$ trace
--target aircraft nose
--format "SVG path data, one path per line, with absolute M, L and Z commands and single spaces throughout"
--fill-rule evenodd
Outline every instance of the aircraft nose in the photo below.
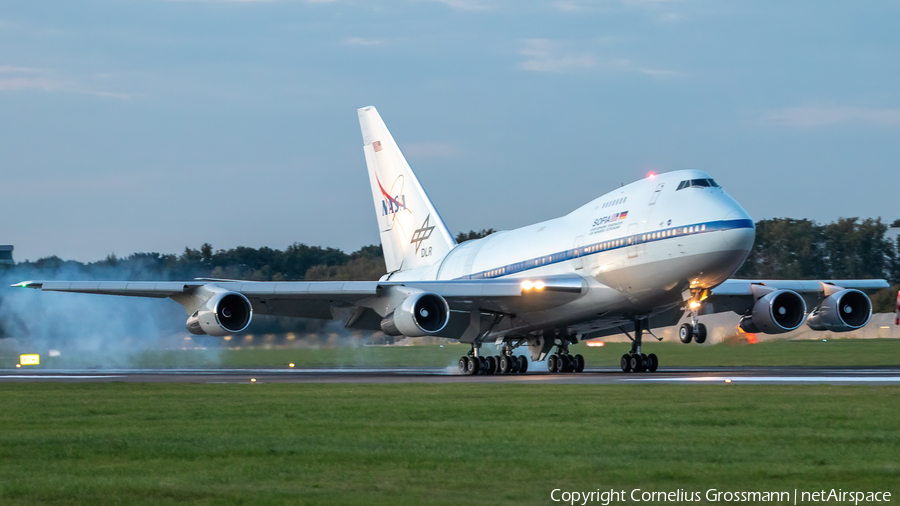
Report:
M 742 209 L 735 209 L 725 214 L 724 221 L 731 227 L 727 234 L 726 242 L 730 249 L 748 251 L 752 248 L 755 238 L 755 226 L 749 215 Z

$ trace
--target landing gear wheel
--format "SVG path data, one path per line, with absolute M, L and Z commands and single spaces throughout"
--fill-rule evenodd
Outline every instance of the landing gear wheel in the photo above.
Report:
M 651 353 L 647 357 L 647 370 L 650 372 L 655 372 L 658 367 L 658 359 L 656 355 Z
M 570 355 L 565 354 L 560 356 L 561 363 L 560 372 L 568 373 L 572 371 L 573 367 L 572 359 Z
M 458 364 L 458 368 L 460 373 L 463 374 L 467 374 L 468 368 L 468 364 L 469 358 L 466 356 L 464 356 L 459 359 Z
M 620 364 L 623 372 L 627 372 L 626 373 L 631 371 L 631 359 L 630 355 L 626 354 L 625 354 L 621 357 Z
M 511 361 L 509 356 L 504 355 L 500 359 L 500 372 L 503 374 L 507 374 L 511 372 Z
M 527 372 L 528 366 L 528 362 L 527 358 L 523 355 L 519 355 L 518 358 L 518 373 L 520 374 L 524 374 Z
M 556 373 L 558 369 L 558 361 L 559 359 L 557 355 L 549 355 L 547 362 L 547 368 L 550 373 Z
M 691 342 L 693 335 L 693 329 L 691 324 L 686 323 L 681 325 L 679 332 L 679 338 L 682 343 L 687 344 Z
M 487 356 L 486 359 L 488 365 L 487 366 L 486 374 L 490 374 L 491 375 L 496 373 L 498 368 L 498 362 L 495 356 Z
M 644 364 L 643 360 L 639 354 L 634 354 L 630 356 L 630 367 L 632 371 L 637 372 L 642 372 L 644 369 Z
M 574 356 L 575 364 L 574 372 L 579 373 L 583 372 L 585 364 L 584 357 L 580 354 L 578 354 Z
M 468 359 L 467 364 L 467 374 L 471 375 L 475 375 L 479 373 L 480 367 L 480 360 L 474 357 Z
M 696 332 L 694 338 L 695 342 L 699 344 L 704 343 L 707 337 L 707 330 L 705 325 L 701 323 L 697 324 Z
M 482 374 L 490 374 L 489 369 L 489 364 L 486 357 L 479 357 L 479 372 Z

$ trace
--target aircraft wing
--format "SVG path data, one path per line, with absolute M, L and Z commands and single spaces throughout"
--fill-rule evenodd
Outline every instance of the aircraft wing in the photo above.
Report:
M 749 313 L 760 296 L 770 291 L 779 290 L 789 290 L 795 292 L 804 299 L 807 311 L 811 311 L 819 305 L 824 298 L 842 289 L 852 289 L 867 292 L 872 292 L 890 287 L 889 283 L 882 279 L 830 280 L 770 280 L 748 279 L 729 279 L 711 290 L 698 309 L 698 315 L 719 313 L 731 311 L 739 315 L 744 315 Z M 648 328 L 653 329 L 677 325 L 687 312 L 685 307 L 676 307 L 661 313 L 650 316 L 647 321 Z M 608 328 L 585 333 L 583 340 L 622 334 L 623 330 L 631 331 L 632 327 L 631 322 L 623 321 L 611 321 Z M 898 299 L 898 315 L 900 315 L 900 299 Z
M 749 296 L 753 295 L 752 285 L 761 285 L 781 290 L 786 289 L 801 293 L 824 293 L 826 285 L 836 286 L 849 289 L 857 289 L 863 291 L 873 291 L 891 287 L 886 280 L 880 279 L 845 280 L 766 280 L 728 279 L 712 290 L 713 294 L 719 296 L 737 296 L 744 295 Z
M 334 308 L 358 308 L 357 313 L 346 323 L 348 327 L 377 329 L 381 318 L 393 311 L 409 294 L 426 292 L 441 295 L 452 312 L 477 313 L 494 313 L 500 315 L 514 315 L 519 312 L 557 307 L 580 297 L 587 291 L 587 284 L 582 277 L 574 275 L 540 277 L 542 288 L 524 287 L 522 279 L 506 278 L 478 280 L 416 281 L 345 281 L 293 282 L 217 281 L 201 280 L 181 282 L 86 281 L 25 281 L 11 286 L 49 291 L 159 298 L 171 298 L 182 304 L 190 315 L 199 309 L 216 294 L 239 293 L 250 301 L 254 313 L 264 315 L 330 319 L 335 318 Z
M 731 311 L 741 314 L 746 314 L 763 292 L 774 290 L 787 290 L 798 293 L 805 301 L 808 310 L 812 310 L 824 298 L 841 289 L 852 289 L 868 292 L 872 292 L 890 287 L 889 283 L 882 279 L 826 280 L 766 280 L 744 279 L 729 279 L 711 290 L 711 293 L 700 308 L 700 314 L 706 314 Z

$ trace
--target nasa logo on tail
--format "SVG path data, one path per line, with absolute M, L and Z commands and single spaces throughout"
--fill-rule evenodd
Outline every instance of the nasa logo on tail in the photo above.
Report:
M 376 180 L 378 183 L 383 199 L 382 204 L 383 216 L 393 215 L 405 210 L 411 212 L 406 205 L 406 195 L 402 193 L 403 187 L 403 176 L 398 176 L 395 180 L 391 188 L 391 192 L 388 192 L 381 183 L 376 174 Z

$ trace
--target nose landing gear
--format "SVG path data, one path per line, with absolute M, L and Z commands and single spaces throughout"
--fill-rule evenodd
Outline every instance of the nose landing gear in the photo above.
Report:
M 704 343 L 707 337 L 707 331 L 706 326 L 698 321 L 698 316 L 701 303 L 708 295 L 705 289 L 698 294 L 692 297 L 689 302 L 688 306 L 690 313 L 691 322 L 681 325 L 679 332 L 679 338 L 682 343 L 688 344 L 693 340 L 699 344 Z

